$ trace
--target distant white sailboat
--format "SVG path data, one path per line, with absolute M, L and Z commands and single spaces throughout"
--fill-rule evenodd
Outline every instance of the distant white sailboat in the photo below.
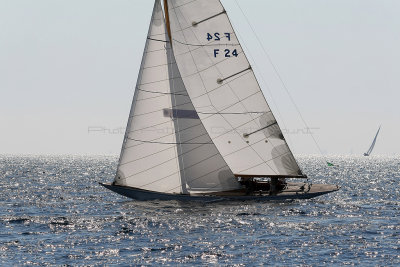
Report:
M 364 156 L 370 156 L 375 146 L 377 139 L 378 136 L 381 128 L 381 126 L 380 126 L 376 134 L 370 147 L 366 153 L 364 153 Z
M 197 200 L 204 201 L 219 199 L 257 199 L 274 200 L 311 198 L 338 190 L 337 185 L 318 185 L 305 182 L 295 183 L 286 183 L 285 178 L 307 178 L 300 169 L 265 98 L 230 22 L 226 12 L 219 0 L 164 0 L 165 19 L 160 0 L 155 0 L 154 8 L 135 92 L 114 183 L 101 185 L 115 192 L 134 199 L 146 200 L 159 199 Z

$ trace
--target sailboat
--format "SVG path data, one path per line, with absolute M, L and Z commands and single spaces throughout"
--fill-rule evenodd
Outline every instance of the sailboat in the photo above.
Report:
M 307 176 L 301 171 L 263 94 L 250 64 L 241 46 L 224 8 L 219 0 L 164 0 L 164 10 L 159 0 L 155 0 L 154 7 L 142 60 L 115 178 L 112 183 L 100 183 L 105 187 L 119 194 L 138 200 L 178 200 L 199 201 L 260 199 L 266 200 L 307 199 L 339 190 L 337 185 L 312 184 L 306 181 Z M 286 178 L 302 178 L 301 182 L 289 183 Z
M 366 153 L 364 153 L 364 156 L 370 156 L 370 155 L 372 152 L 375 146 L 377 139 L 378 136 L 381 128 L 381 126 L 380 126 L 376 134 L 370 147 Z

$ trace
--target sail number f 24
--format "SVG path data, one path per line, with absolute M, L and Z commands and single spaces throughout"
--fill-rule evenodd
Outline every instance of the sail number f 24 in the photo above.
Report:
M 220 55 L 224 55 L 226 57 L 230 57 L 232 56 L 237 57 L 238 55 L 238 53 L 236 49 L 233 50 L 229 49 L 219 50 L 221 49 L 214 49 L 214 56 L 215 58 Z M 207 33 L 207 40 L 210 41 L 219 41 L 222 39 L 220 38 L 225 38 L 229 41 L 231 41 L 231 33 L 224 33 L 222 36 L 219 32 L 213 34 Z

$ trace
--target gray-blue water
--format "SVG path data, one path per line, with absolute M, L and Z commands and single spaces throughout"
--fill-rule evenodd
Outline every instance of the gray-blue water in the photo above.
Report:
M 162 264 L 177 265 L 181 264 L 228 265 L 301 265 L 310 266 L 333 265 L 391 266 L 400 265 L 400 157 L 333 157 L 328 159 L 338 165 L 330 168 L 321 165 L 321 158 L 304 156 L 298 158 L 305 172 L 312 177 L 313 183 L 329 183 L 342 185 L 341 191 L 311 200 L 286 203 L 269 203 L 247 202 L 203 204 L 168 202 L 143 202 L 131 201 L 99 186 L 97 181 L 110 182 L 115 172 L 117 157 L 49 156 L 0 156 L 0 266 L 23 265 L 156 265 Z

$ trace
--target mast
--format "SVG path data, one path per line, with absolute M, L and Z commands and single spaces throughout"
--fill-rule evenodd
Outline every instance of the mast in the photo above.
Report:
M 169 17 L 168 2 L 167 0 L 164 0 L 164 8 L 165 12 L 166 26 L 168 34 L 169 39 L 172 40 L 171 35 L 170 21 Z M 172 41 L 171 44 L 172 46 Z

